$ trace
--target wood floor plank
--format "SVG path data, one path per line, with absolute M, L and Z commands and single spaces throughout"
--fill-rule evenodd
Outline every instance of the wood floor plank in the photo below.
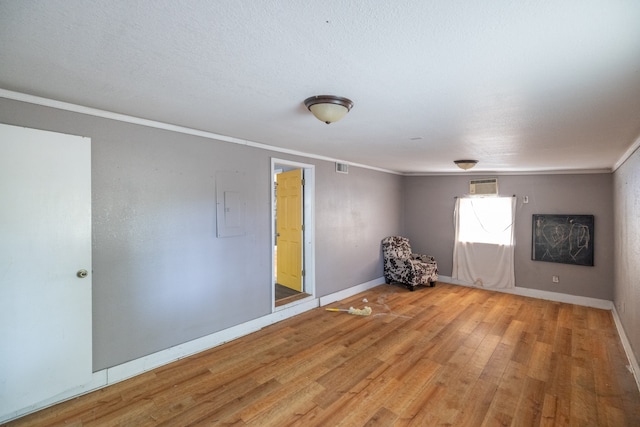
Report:
M 573 358 L 557 351 L 554 356 L 551 366 L 552 371 L 549 376 L 549 380 L 546 385 L 546 392 L 549 397 L 546 404 L 554 406 L 548 407 L 544 411 L 550 419 L 552 418 L 557 425 L 568 425 L 571 418 L 571 390 L 573 386 L 572 381 L 572 370 Z
M 552 346 L 543 342 L 538 341 L 534 344 L 533 351 L 529 364 L 528 376 L 535 379 L 545 382 L 547 381 L 551 372 L 551 367 L 553 351 Z
M 520 426 L 524 427 L 531 426 L 536 426 L 541 424 L 542 412 L 545 396 L 545 383 L 529 376 L 526 376 L 524 381 L 517 408 L 514 414 L 511 425 L 515 427 Z
M 512 355 L 512 360 L 519 363 L 527 365 L 532 358 L 536 341 L 536 335 L 525 330 L 521 333 L 518 341 L 515 345 L 514 351 Z
M 325 391 L 316 396 L 314 400 L 320 407 L 326 408 L 334 402 L 350 391 L 350 389 L 360 382 L 383 363 L 375 358 L 363 357 L 354 357 L 346 363 L 342 364 L 318 379 L 317 382 L 325 387 Z
M 398 418 L 397 414 L 390 411 L 384 407 L 380 407 L 378 411 L 369 418 L 363 425 L 363 427 L 386 427 L 394 424 Z
M 103 389 L 42 410 L 7 423 L 9 427 L 34 426 L 110 426 L 115 425 L 148 426 L 226 425 L 233 426 L 429 426 L 434 425 L 479 426 L 509 425 L 544 426 L 580 425 L 625 426 L 640 425 L 640 395 L 609 311 L 490 291 L 439 283 L 435 288 L 419 288 L 413 293 L 398 285 L 382 285 L 334 304 L 337 308 L 362 307 L 366 298 L 373 311 L 372 316 L 355 316 L 342 312 L 337 313 L 318 308 L 270 326 L 243 337 Z
M 573 386 L 571 390 L 571 417 L 582 421 L 586 425 L 590 424 L 595 425 L 598 418 L 597 397 L 595 394 L 595 389 L 593 375 L 593 370 L 583 367 L 583 364 L 572 366 L 572 382 Z
M 409 375 L 405 377 L 397 377 L 398 382 L 402 386 L 392 394 L 391 393 L 384 406 L 399 416 L 409 417 L 413 417 L 417 411 L 412 411 L 408 408 L 412 405 L 418 408 L 422 406 L 427 399 L 428 392 L 424 391 L 433 383 L 436 374 L 442 366 L 439 364 L 427 358 L 422 358 L 411 364 L 413 365 Z
M 487 412 L 486 419 L 491 420 L 497 425 L 510 425 L 516 413 L 519 401 L 519 396 L 521 395 L 526 378 L 527 366 L 514 361 L 509 361 L 495 392 L 495 396 Z
M 571 356 L 572 352 L 573 340 L 573 333 L 572 329 L 565 327 L 558 327 L 556 330 L 556 334 L 554 342 L 554 351 L 564 355 Z
M 558 410 L 558 398 L 554 396 L 547 393 L 544 398 L 541 417 L 540 426 L 549 427 L 556 426 L 569 425 L 568 419 L 563 419 L 557 418 Z
M 306 376 L 300 376 L 276 389 L 269 395 L 239 410 L 237 413 L 240 418 L 246 422 L 251 422 L 259 424 L 263 420 L 271 422 L 280 421 L 275 419 L 278 414 L 283 417 L 289 418 L 296 414 L 303 415 L 316 405 L 313 398 L 326 389 L 316 382 L 310 382 Z
M 334 425 L 347 427 L 355 425 L 363 425 L 371 416 L 372 412 L 377 412 L 379 407 L 381 409 L 387 400 L 389 395 L 394 393 L 399 388 L 403 386 L 396 379 L 391 378 L 384 374 L 384 369 L 382 373 L 374 377 L 363 389 L 359 391 L 355 397 L 355 404 L 353 408 L 347 411 L 346 415 L 340 417 L 340 421 Z

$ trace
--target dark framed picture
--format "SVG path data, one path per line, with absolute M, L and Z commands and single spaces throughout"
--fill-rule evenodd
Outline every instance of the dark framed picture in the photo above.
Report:
M 589 266 L 594 266 L 594 215 L 535 214 L 534 214 L 532 223 L 532 260 Z

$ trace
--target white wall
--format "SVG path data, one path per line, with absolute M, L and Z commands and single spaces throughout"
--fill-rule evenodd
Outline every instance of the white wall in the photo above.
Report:
M 613 298 L 616 309 L 628 339 L 637 359 L 640 355 L 640 151 L 636 151 L 614 174 L 614 216 L 615 220 L 614 229 L 615 240 L 614 257 L 614 293 Z

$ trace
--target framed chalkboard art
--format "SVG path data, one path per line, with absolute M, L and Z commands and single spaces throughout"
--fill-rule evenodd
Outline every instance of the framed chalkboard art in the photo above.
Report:
M 594 215 L 534 214 L 532 224 L 532 260 L 588 266 L 594 266 Z

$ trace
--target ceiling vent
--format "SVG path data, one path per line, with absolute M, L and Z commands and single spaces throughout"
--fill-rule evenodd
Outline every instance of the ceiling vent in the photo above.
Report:
M 349 174 L 348 173 L 349 165 L 345 163 L 340 163 L 336 162 L 335 165 L 335 169 L 337 173 Z
M 498 195 L 498 185 L 497 178 L 488 178 L 484 179 L 471 180 L 470 182 L 469 195 Z

